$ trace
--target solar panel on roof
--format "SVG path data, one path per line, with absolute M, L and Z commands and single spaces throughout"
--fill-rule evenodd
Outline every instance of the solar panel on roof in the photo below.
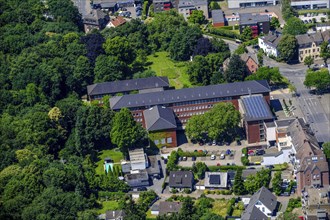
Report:
M 210 176 L 209 180 L 210 184 L 216 185 L 220 185 L 220 175 L 210 175 Z
M 248 117 L 255 118 L 264 118 L 271 117 L 270 112 L 267 105 L 263 99 L 264 98 L 260 95 L 261 96 L 253 96 L 245 97 L 243 98 L 244 104 L 246 108 L 247 113 L 246 111 Z

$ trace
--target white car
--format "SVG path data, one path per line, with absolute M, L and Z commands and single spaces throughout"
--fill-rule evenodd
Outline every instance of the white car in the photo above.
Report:
M 211 160 L 215 160 L 216 158 L 216 156 L 212 154 L 211 156 Z
M 220 159 L 225 159 L 225 154 L 222 153 L 220 156 Z

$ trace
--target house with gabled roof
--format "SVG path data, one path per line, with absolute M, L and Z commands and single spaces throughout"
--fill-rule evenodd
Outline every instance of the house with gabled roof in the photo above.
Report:
M 167 108 L 163 106 L 156 105 L 148 109 L 143 112 L 144 118 L 144 122 L 145 127 L 149 134 L 149 137 L 154 144 L 159 147 L 163 146 L 172 147 L 177 147 L 177 140 L 176 131 L 177 125 L 176 121 L 175 116 L 171 108 Z
M 176 189 L 180 190 L 184 189 L 188 189 L 192 190 L 193 189 L 194 181 L 194 176 L 192 172 L 190 171 L 171 171 L 169 177 L 169 187 L 172 189 Z
M 86 33 L 87 33 L 94 29 L 101 30 L 105 27 L 110 18 L 109 17 L 108 15 L 101 10 L 90 10 L 92 11 L 88 14 L 84 15 L 83 19 L 84 29 Z
M 251 198 L 249 204 L 244 211 L 241 216 L 241 220 L 268 220 L 271 216 L 276 216 L 276 212 L 279 204 L 277 201 L 277 197 L 273 194 L 265 187 L 263 185 Z
M 112 27 L 115 28 L 125 24 L 126 22 L 126 20 L 121 16 L 119 16 L 115 18 L 110 21 L 107 25 L 107 27 L 112 28 Z

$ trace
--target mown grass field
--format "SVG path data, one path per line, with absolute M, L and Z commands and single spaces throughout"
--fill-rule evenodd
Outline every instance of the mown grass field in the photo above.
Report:
M 111 200 L 109 201 L 105 201 L 100 203 L 102 206 L 102 208 L 97 210 L 97 213 L 100 214 L 104 214 L 106 211 L 111 210 L 117 210 L 119 206 L 118 202 L 116 201 Z
M 178 62 L 171 60 L 168 54 L 168 52 L 156 52 L 156 53 L 148 56 L 146 61 L 150 63 L 150 69 L 154 70 L 156 72 L 157 76 L 167 76 L 171 82 L 169 83 L 177 89 L 179 89 L 185 87 L 192 87 L 191 83 L 190 83 L 188 74 L 186 73 L 187 69 L 187 66 L 188 62 Z
M 99 174 L 104 174 L 104 168 L 103 164 L 104 160 L 106 157 L 110 157 L 114 162 L 114 163 L 118 163 L 124 158 L 122 153 L 119 150 L 113 149 L 109 150 L 103 150 L 101 154 L 100 154 L 98 158 L 101 159 L 97 162 L 96 173 Z
M 219 215 L 223 217 L 226 217 L 226 215 L 229 203 L 229 200 L 221 199 L 219 200 L 215 200 L 213 204 L 212 212 Z

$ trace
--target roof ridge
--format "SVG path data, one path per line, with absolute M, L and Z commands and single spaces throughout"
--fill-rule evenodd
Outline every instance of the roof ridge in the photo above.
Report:
M 265 81 L 267 80 L 252 80 L 255 82 L 267 89 L 270 89 L 268 88 L 260 82 Z M 268 85 L 268 82 L 267 83 Z
M 169 83 L 167 82 L 162 78 L 166 78 L 169 79 L 167 77 L 159 76 L 156 77 L 158 78 L 165 83 Z

